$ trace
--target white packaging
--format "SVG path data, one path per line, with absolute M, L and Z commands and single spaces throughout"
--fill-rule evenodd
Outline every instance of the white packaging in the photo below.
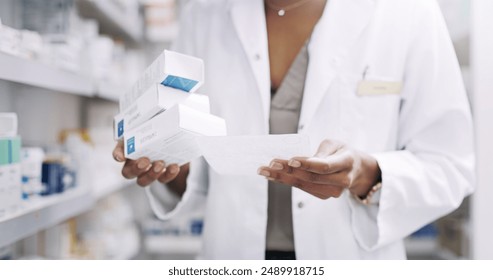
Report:
M 21 34 L 19 30 L 3 25 L 1 26 L 0 27 L 0 51 L 6 53 L 17 56 L 21 55 L 20 54 L 20 50 Z
M 140 96 L 146 92 L 149 88 L 155 84 L 161 84 L 189 92 L 194 92 L 203 84 L 204 78 L 204 65 L 201 59 L 170 51 L 165 50 L 144 72 L 139 78 L 129 92 L 127 92 L 120 97 L 120 111 L 123 111 L 133 104 Z
M 8 201 L 7 194 L 7 170 L 6 165 L 0 165 L 0 219 L 1 219 L 6 216 L 7 212 L 7 205 Z
M 36 32 L 27 30 L 22 30 L 21 33 L 21 39 L 20 50 L 25 57 L 31 59 L 37 58 L 42 54 L 43 48 L 43 40 L 40 34 Z
M 22 200 L 21 197 L 21 167 L 19 158 L 20 154 L 20 137 L 0 137 L 0 217 L 13 215 L 20 208 Z
M 168 164 L 177 164 L 182 165 L 202 155 L 196 141 L 199 136 L 222 136 L 226 135 L 226 124 L 224 119 L 178 104 L 156 116 L 142 125 L 135 129 L 125 133 L 124 143 L 125 157 L 132 159 L 137 159 L 141 157 L 148 157 L 151 161 L 162 160 Z
M 43 150 L 40 148 L 22 148 L 20 157 L 21 161 L 22 175 L 22 190 L 23 194 L 27 196 L 40 193 L 43 191 L 42 178 L 42 166 L 45 155 Z
M 7 202 L 6 206 L 7 210 L 7 215 L 13 215 L 18 211 L 21 206 L 22 201 L 21 184 L 21 166 L 19 162 L 14 164 L 6 165 L 5 167 L 7 176 L 6 183 Z
M 17 133 L 18 121 L 17 114 L 15 113 L 0 113 L 0 137 L 13 137 L 18 134 Z
M 209 100 L 207 96 L 198 94 L 190 93 L 161 85 L 162 84 L 156 84 L 150 88 L 129 107 L 124 111 L 117 115 L 114 120 L 115 139 L 120 139 L 127 130 L 131 130 L 160 113 L 168 109 L 177 104 L 182 104 L 205 113 L 209 113 Z

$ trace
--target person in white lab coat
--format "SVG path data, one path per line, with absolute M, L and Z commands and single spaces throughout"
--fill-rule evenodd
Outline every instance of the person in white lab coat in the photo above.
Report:
M 127 178 L 137 178 L 139 185 L 146 186 L 157 180 L 183 195 L 181 201 L 173 209 L 158 209 L 160 205 L 150 196 L 152 205 L 161 218 L 168 218 L 202 200 L 206 200 L 202 259 L 260 259 L 269 258 L 324 259 L 405 259 L 403 239 L 414 231 L 455 209 L 474 188 L 474 158 L 472 120 L 456 56 L 437 2 L 427 0 L 203 0 L 190 2 L 183 10 L 181 24 L 175 50 L 204 59 L 206 68 L 206 84 L 202 91 L 210 97 L 212 113 L 226 119 L 229 135 L 254 135 L 269 134 L 275 93 L 294 64 L 302 70 L 304 63 L 294 61 L 305 51 L 308 58 L 304 76 L 300 114 L 295 127 L 298 133 L 309 135 L 313 146 L 311 158 L 274 159 L 269 167 L 260 167 L 258 176 L 231 176 L 217 174 L 202 158 L 182 167 L 141 159 L 134 161 L 127 160 L 121 173 Z M 280 184 L 289 190 L 289 198 L 276 206 L 289 211 L 288 219 L 270 211 L 272 206 L 268 182 Z M 118 144 L 113 156 L 119 161 L 124 161 L 122 147 Z M 278 219 L 286 223 L 275 229 L 268 227 Z

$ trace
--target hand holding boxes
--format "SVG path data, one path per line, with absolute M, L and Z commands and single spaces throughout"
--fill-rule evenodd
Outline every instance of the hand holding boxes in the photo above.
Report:
M 141 157 L 148 157 L 151 161 L 162 160 L 168 164 L 184 164 L 202 155 L 196 142 L 198 136 L 219 136 L 226 135 L 226 126 L 224 120 L 209 113 L 209 101 L 207 96 L 194 93 L 203 83 L 204 75 L 203 61 L 196 58 L 165 50 L 147 69 L 131 90 L 120 98 L 120 113 L 114 119 L 114 133 L 116 139 L 123 139 L 125 156 L 130 159 L 137 159 Z

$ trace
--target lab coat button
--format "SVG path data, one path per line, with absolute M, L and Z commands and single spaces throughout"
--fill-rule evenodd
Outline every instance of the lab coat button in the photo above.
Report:
M 304 126 L 302 123 L 300 126 L 299 124 L 298 130 L 303 130 Z
M 254 59 L 257 61 L 259 61 L 261 58 L 260 54 L 256 53 L 258 54 L 255 54 Z
M 304 207 L 304 203 L 303 202 L 299 202 L 297 205 L 299 209 L 302 209 Z

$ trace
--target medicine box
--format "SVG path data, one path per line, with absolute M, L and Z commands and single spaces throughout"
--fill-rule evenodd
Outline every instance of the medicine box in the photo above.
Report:
M 0 218 L 4 216 L 9 215 L 16 212 L 20 206 L 22 201 L 21 194 L 21 172 L 20 155 L 21 141 L 20 137 L 4 137 L 0 139 Z
M 202 155 L 197 144 L 199 136 L 222 136 L 226 135 L 226 124 L 223 119 L 197 110 L 184 105 L 178 104 L 154 117 L 134 130 L 127 131 L 125 134 L 124 143 L 125 156 L 130 159 L 137 159 L 141 157 L 147 157 L 152 161 L 162 160 L 167 164 L 175 164 L 182 165 Z
M 119 139 L 123 136 L 125 131 L 133 129 L 163 111 L 168 109 L 177 104 L 182 104 L 203 112 L 205 113 L 209 113 L 209 101 L 208 97 L 200 94 L 190 93 L 161 85 L 162 84 L 155 84 L 150 88 L 129 107 L 114 118 L 114 133 L 115 139 Z
M 132 105 L 135 101 L 151 87 L 156 84 L 161 84 L 165 86 L 174 88 L 188 92 L 194 92 L 203 84 L 204 78 L 204 65 L 201 59 L 170 51 L 164 50 L 159 56 L 144 72 L 139 78 L 130 91 L 124 94 L 120 98 L 120 111 L 122 112 Z

